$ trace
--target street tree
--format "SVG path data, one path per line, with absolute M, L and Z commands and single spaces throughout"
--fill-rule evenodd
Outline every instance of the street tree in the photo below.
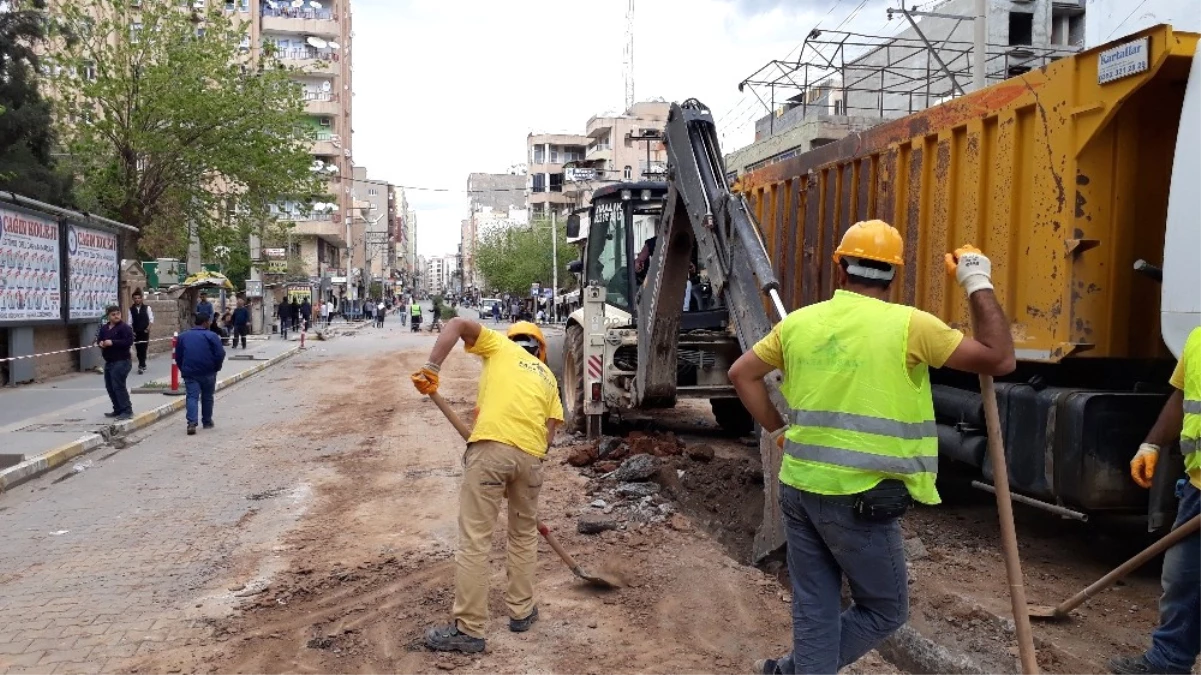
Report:
M 40 64 L 37 48 L 46 38 L 45 0 L 25 0 L 21 2 L 0 3 L 0 189 L 61 206 L 73 206 L 70 178 L 56 167 L 52 155 L 57 143 L 53 127 L 52 108 L 39 91 L 38 73 Z
M 535 281 L 548 288 L 552 282 L 552 255 L 551 222 L 540 220 L 531 224 L 514 226 L 498 225 L 482 232 L 475 248 L 475 264 L 483 278 L 486 287 L 497 292 L 526 296 Z M 561 222 L 557 228 L 558 278 L 562 286 L 570 278 L 565 266 L 577 256 L 576 248 L 567 244 L 565 230 Z
M 229 245 L 235 256 L 246 251 L 248 233 L 276 225 L 267 205 L 320 192 L 320 183 L 311 169 L 310 137 L 303 124 L 303 99 L 300 86 L 267 46 L 257 54 L 251 49 L 248 25 L 216 9 L 206 12 L 181 8 L 173 1 L 134 3 L 127 0 L 62 0 L 57 17 L 55 97 L 60 106 L 63 138 L 72 171 L 80 177 L 80 206 L 140 228 L 142 234 L 131 242 L 144 255 L 184 254 L 192 227 L 208 252 L 216 245 Z

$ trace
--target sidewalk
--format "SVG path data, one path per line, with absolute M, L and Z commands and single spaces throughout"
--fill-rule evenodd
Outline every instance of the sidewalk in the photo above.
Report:
M 94 438 L 102 431 L 114 427 L 114 421 L 104 416 L 111 408 L 101 373 L 85 372 L 54 379 L 43 383 L 0 389 L 0 432 L 4 438 L 2 454 L 10 456 L 9 461 L 0 465 L 12 463 L 12 455 L 22 455 L 26 458 L 38 456 L 78 440 Z M 226 348 L 226 361 L 218 376 L 219 381 L 226 381 L 299 347 L 296 341 L 275 339 L 251 341 L 246 350 Z M 183 397 L 155 393 L 131 394 L 135 419 L 117 425 L 123 431 L 142 428 L 158 417 L 147 419 L 146 413 L 176 401 L 182 406 Z M 128 386 L 132 390 L 151 381 L 170 382 L 170 352 L 149 357 L 145 374 L 137 375 L 136 361 L 128 379 Z M 234 358 L 253 355 L 254 359 Z

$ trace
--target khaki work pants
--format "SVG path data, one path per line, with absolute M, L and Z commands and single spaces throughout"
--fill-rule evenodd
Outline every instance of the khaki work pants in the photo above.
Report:
M 534 579 L 537 549 L 537 500 L 543 478 L 541 460 L 512 446 L 492 441 L 471 443 L 465 455 L 466 466 L 460 495 L 459 544 L 456 556 L 456 593 L 453 614 L 460 631 L 474 637 L 484 637 L 488 614 L 489 573 L 487 564 L 494 529 L 502 498 L 508 498 L 507 585 L 505 600 L 511 618 L 524 619 L 534 610 Z

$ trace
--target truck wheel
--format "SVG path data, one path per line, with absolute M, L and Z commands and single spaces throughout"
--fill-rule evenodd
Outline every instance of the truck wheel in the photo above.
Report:
M 564 413 L 564 430 L 568 433 L 584 433 L 586 426 L 586 418 L 584 412 L 584 334 L 582 326 L 573 323 L 566 327 L 563 353 L 562 402 Z
M 738 398 L 722 398 L 720 399 L 711 399 L 711 405 L 714 416 L 719 426 L 729 434 L 741 437 L 750 434 L 754 427 L 754 420 Z

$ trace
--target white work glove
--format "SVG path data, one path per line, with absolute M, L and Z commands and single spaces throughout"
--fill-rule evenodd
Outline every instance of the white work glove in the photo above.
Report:
M 991 279 L 991 262 L 980 250 L 971 245 L 967 244 L 945 255 L 945 262 L 949 273 L 954 272 L 959 283 L 969 297 L 976 291 L 994 288 Z
M 1154 476 L 1160 450 L 1157 445 L 1149 443 L 1143 443 L 1130 463 L 1132 479 L 1141 487 L 1150 488 Z

